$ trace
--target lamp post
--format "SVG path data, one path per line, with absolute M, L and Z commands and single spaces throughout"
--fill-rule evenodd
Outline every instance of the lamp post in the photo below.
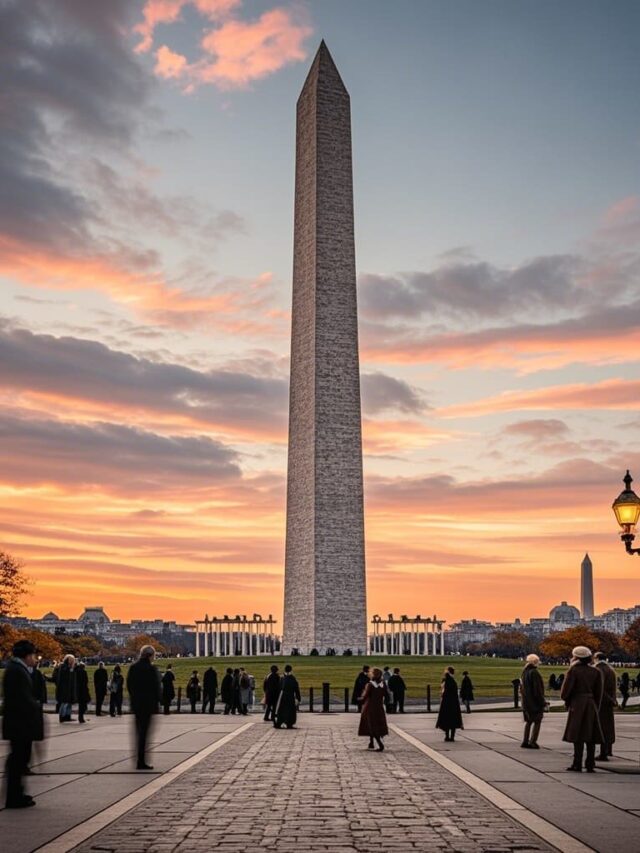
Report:
M 640 518 L 640 499 L 631 488 L 632 478 L 628 469 L 623 480 L 625 488 L 611 505 L 619 525 L 622 530 L 621 539 L 624 542 L 627 553 L 632 554 L 640 554 L 640 548 L 633 548 L 632 544 L 635 538 L 635 528 Z

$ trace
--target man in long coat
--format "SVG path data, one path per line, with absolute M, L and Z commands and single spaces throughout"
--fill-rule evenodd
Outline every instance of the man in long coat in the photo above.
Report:
M 100 661 L 95 671 L 93 676 L 95 695 L 96 716 L 100 716 L 102 713 L 102 708 L 107 692 L 108 674 L 103 661 Z
M 78 723 L 86 723 L 84 716 L 87 710 L 88 705 L 91 699 L 89 689 L 88 675 L 84 663 L 80 661 L 76 666 L 76 686 L 78 706 Z
M 588 772 L 594 772 L 595 762 L 595 746 L 603 741 L 598 712 L 601 703 L 603 690 L 603 680 L 602 673 L 591 665 L 592 659 L 591 651 L 584 645 L 573 648 L 572 657 L 572 665 L 563 681 L 561 695 L 568 710 L 567 720 L 563 740 L 574 744 L 574 760 L 568 770 L 581 773 L 584 748 L 586 743 L 586 754 L 585 767 Z
M 175 674 L 173 673 L 171 664 L 167 664 L 166 670 L 162 676 L 161 681 L 161 687 L 163 711 L 164 715 L 169 715 L 171 703 L 175 697 L 175 688 L 174 684 L 175 680 Z
M 404 704 L 406 689 L 406 684 L 400 673 L 400 668 L 396 667 L 393 671 L 393 673 L 388 682 L 388 688 L 391 692 L 392 696 L 392 713 L 404 713 Z
M 221 700 L 224 704 L 224 714 L 227 715 L 233 710 L 235 714 L 235 708 L 233 708 L 233 700 L 234 696 L 233 687 L 233 668 L 228 667 L 221 683 Z
M 135 722 L 137 741 L 137 770 L 153 770 L 152 766 L 146 763 L 146 745 L 153 715 L 158 712 L 158 708 L 160 701 L 160 677 L 157 668 L 153 663 L 155 655 L 155 649 L 148 645 L 141 648 L 138 661 L 131 665 L 127 674 L 127 687 L 130 697 L 131 709 L 135 717 Z
M 275 715 L 275 709 L 280 691 L 280 686 L 281 680 L 278 666 L 274 664 L 270 668 L 270 674 L 265 678 L 263 686 L 264 690 L 264 702 L 265 708 L 264 721 L 267 722 L 274 719 Z
M 614 709 L 617 705 L 617 688 L 615 671 L 607 662 L 603 653 L 599 652 L 594 655 L 595 666 L 603 675 L 603 693 L 599 711 L 600 726 L 602 731 L 603 739 L 600 749 L 600 755 L 595 758 L 599 761 L 607 761 L 612 752 L 612 745 L 615 741 L 615 730 Z
M 277 702 L 274 720 L 274 727 L 281 728 L 283 724 L 289 729 L 294 727 L 297 720 L 297 707 L 301 700 L 301 696 L 297 680 L 293 674 L 291 665 L 287 664 L 284 669 L 284 676 L 281 682 L 281 691 Z
M 41 706 L 36 698 L 30 669 L 36 665 L 35 647 L 29 641 L 21 640 L 13 646 L 13 656 L 5 670 L 3 682 L 4 707 L 2 720 L 3 738 L 10 741 L 10 751 L 6 764 L 7 785 L 6 790 L 6 808 L 24 808 L 35 805 L 35 800 L 24 792 L 22 785 L 22 777 L 26 773 L 33 741 L 38 738 L 41 712 Z
M 218 683 L 217 672 L 210 666 L 205 672 L 203 678 L 202 707 L 202 713 L 205 713 L 208 704 L 210 714 L 215 714 L 215 705 L 218 689 Z
M 56 698 L 59 708 L 59 720 L 61 723 L 72 721 L 72 706 L 77 701 L 76 680 L 76 660 L 74 655 L 66 654 L 58 672 L 56 686 Z
M 351 703 L 357 706 L 359 712 L 361 711 L 363 702 L 362 701 L 362 695 L 366 686 L 369 682 L 369 665 L 364 665 L 361 671 L 356 678 L 352 692 Z

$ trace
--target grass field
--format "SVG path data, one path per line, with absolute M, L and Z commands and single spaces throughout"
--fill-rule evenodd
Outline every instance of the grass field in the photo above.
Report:
M 192 671 L 197 670 L 200 680 L 207 666 L 213 666 L 220 681 L 227 667 L 243 666 L 256 680 L 256 693 L 260 692 L 261 680 L 268 674 L 270 665 L 275 662 L 282 670 L 286 663 L 291 663 L 304 695 L 312 686 L 319 702 L 323 682 L 330 682 L 332 696 L 341 701 L 345 687 L 352 687 L 357 674 L 366 662 L 371 666 L 398 666 L 407 684 L 409 700 L 425 700 L 426 686 L 430 683 L 433 698 L 437 697 L 444 666 L 454 666 L 459 684 L 463 669 L 468 670 L 474 685 L 476 698 L 509 697 L 513 696 L 511 681 L 521 674 L 523 662 L 508 659 L 449 656 L 430 658 L 404 656 L 400 657 L 279 657 L 268 657 L 191 658 L 161 659 L 156 662 L 162 672 L 170 662 L 176 676 L 176 685 L 185 688 Z M 561 674 L 567 667 L 541 666 L 540 670 L 547 685 L 550 673 Z M 90 688 L 93 695 L 93 667 L 88 667 Z M 638 671 L 629 669 L 634 678 Z M 127 666 L 121 665 L 125 675 Z

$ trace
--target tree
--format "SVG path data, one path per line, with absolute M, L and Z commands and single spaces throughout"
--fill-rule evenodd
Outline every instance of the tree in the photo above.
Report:
M 500 657 L 517 658 L 522 657 L 532 651 L 536 645 L 525 633 L 515 630 L 495 631 L 490 637 L 488 641 L 482 644 L 483 651 L 489 654 L 494 654 Z
M 631 657 L 634 661 L 640 659 L 640 619 L 637 619 L 630 625 L 621 640 L 621 644 L 624 649 Z
M 163 644 L 156 638 L 152 636 L 144 634 L 141 634 L 128 639 L 124 647 L 125 653 L 132 656 L 137 656 L 141 648 L 146 645 L 152 646 L 158 654 L 165 654 L 166 650 Z
M 540 644 L 540 651 L 544 657 L 565 660 L 570 659 L 573 648 L 581 645 L 586 646 L 592 651 L 600 650 L 601 642 L 591 629 L 583 625 L 579 625 L 548 635 Z
M 10 656 L 13 647 L 20 637 L 17 630 L 7 623 L 0 623 L 0 656 L 3 658 Z
M 28 591 L 30 580 L 24 575 L 22 562 L 5 552 L 0 551 L 0 617 L 13 616 L 19 604 Z
M 36 648 L 37 653 L 47 660 L 59 659 L 62 653 L 62 649 L 56 638 L 49 634 L 35 629 L 18 629 L 6 623 L 0 624 L 0 656 L 5 657 L 10 656 L 13 646 L 18 640 L 25 639 L 31 641 Z
M 100 654 L 102 649 L 102 645 L 96 637 L 87 635 L 77 636 L 62 634 L 58 634 L 57 639 L 61 647 L 64 654 L 71 654 L 78 658 L 91 657 Z
M 608 657 L 616 659 L 626 659 L 628 655 L 622 644 L 621 637 L 613 632 L 602 629 L 592 629 L 592 633 L 596 638 L 598 644 L 596 650 L 601 652 Z

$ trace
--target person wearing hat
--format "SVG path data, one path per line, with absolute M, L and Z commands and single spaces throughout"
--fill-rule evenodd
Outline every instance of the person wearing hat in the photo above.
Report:
M 572 664 L 563 682 L 561 696 L 568 710 L 568 715 L 563 740 L 574 744 L 574 759 L 568 771 L 581 772 L 584 749 L 586 743 L 586 756 L 585 767 L 588 772 L 595 772 L 595 746 L 603 742 L 598 710 L 602 701 L 603 689 L 603 677 L 601 672 L 591 665 L 593 653 L 585 646 L 576 646 L 572 653 Z
M 11 809 L 29 807 L 35 805 L 35 800 L 23 791 L 22 778 L 27 771 L 33 741 L 38 738 L 41 712 L 40 704 L 35 696 L 31 672 L 36 663 L 35 647 L 28 640 L 20 640 L 13 646 L 12 657 L 5 670 L 3 681 L 4 705 L 2 721 L 3 738 L 10 741 L 10 751 L 6 764 L 6 808 Z
M 612 754 L 612 745 L 615 741 L 615 730 L 614 709 L 617 705 L 616 676 L 614 669 L 610 666 L 602 652 L 597 652 L 594 656 L 595 668 L 601 672 L 603 679 L 603 695 L 599 710 L 599 717 L 603 738 L 603 742 L 600 749 L 600 755 L 595 758 L 599 761 L 608 761 L 608 757 Z
M 522 748 L 539 749 L 538 738 L 545 708 L 545 701 L 544 682 L 538 670 L 540 659 L 537 654 L 531 654 L 526 657 L 526 664 L 521 676 L 520 689 L 525 727 Z

